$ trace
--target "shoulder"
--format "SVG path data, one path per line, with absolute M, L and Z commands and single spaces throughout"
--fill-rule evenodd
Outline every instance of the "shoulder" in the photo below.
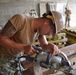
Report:
M 14 22 L 16 23 L 20 22 L 19 23 L 21 22 L 22 24 L 25 20 L 25 15 L 21 14 L 17 14 L 13 15 L 10 19 L 10 20 L 13 24 Z
M 17 30 L 22 28 L 24 26 L 25 20 L 25 15 L 21 14 L 16 14 L 10 18 L 10 22 L 11 22 L 13 26 L 14 24 L 14 26 Z
M 25 15 L 21 14 L 16 14 L 10 18 L 15 18 L 18 19 L 16 18 L 23 19 L 25 18 Z

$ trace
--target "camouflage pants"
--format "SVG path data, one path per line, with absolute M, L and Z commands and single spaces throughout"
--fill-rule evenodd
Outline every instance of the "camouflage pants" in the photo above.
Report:
M 1 54 L 0 57 L 0 73 L 3 75 L 22 75 L 20 74 L 19 73 L 19 63 L 17 62 L 17 58 L 23 55 L 22 54 L 21 52 L 20 54 L 18 54 L 16 58 L 9 58 L 11 57 L 8 58 L 5 56 Z

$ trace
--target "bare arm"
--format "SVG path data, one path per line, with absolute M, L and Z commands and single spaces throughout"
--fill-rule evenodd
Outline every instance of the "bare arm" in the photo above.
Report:
M 16 29 L 15 28 L 11 23 L 12 22 L 8 21 L 4 28 L 2 30 L 0 34 L 0 44 L 6 47 L 10 48 L 14 48 L 19 50 L 23 50 L 24 48 L 24 44 L 17 43 L 10 39 L 10 37 L 11 37 L 16 33 Z
M 37 51 L 34 49 L 34 47 L 33 49 L 31 45 L 27 45 L 27 47 L 25 44 L 21 44 L 14 41 L 9 38 L 12 37 L 16 32 L 16 30 L 15 27 L 11 24 L 10 20 L 5 26 L 1 32 L 0 35 L 0 45 L 2 45 L 6 47 L 16 49 L 22 51 L 20 50 L 24 50 L 25 53 L 29 55 L 35 54 L 33 53 Z
M 46 36 L 40 35 L 39 37 L 39 41 L 41 45 L 43 50 L 45 51 L 50 50 L 50 53 L 51 51 L 52 55 L 56 55 L 56 54 L 60 53 L 60 51 L 57 46 L 51 43 L 48 43 L 45 37 Z
M 47 47 L 48 43 L 46 37 L 44 35 L 40 35 L 39 37 L 39 41 L 41 46 L 43 50 L 47 50 Z
M 41 46 L 44 51 L 49 50 L 48 44 L 49 46 L 49 44 L 46 38 L 46 36 L 42 35 L 39 36 L 39 41 Z M 50 43 L 50 44 L 52 47 L 51 48 L 55 45 L 53 44 Z

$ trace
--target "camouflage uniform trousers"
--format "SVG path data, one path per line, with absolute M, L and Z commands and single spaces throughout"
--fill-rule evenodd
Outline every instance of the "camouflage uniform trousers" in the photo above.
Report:
M 8 58 L 2 54 L 0 56 L 0 73 L 3 75 L 21 75 L 18 73 L 19 69 L 19 63 L 17 62 L 18 58 L 19 57 L 23 55 L 23 52 L 19 53 L 21 54 L 18 54 L 16 58 L 9 58 L 11 57 Z

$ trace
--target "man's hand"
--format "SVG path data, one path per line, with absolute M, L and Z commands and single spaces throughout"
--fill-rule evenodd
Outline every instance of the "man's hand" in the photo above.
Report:
M 38 51 L 36 50 L 31 46 L 33 45 L 28 45 L 24 47 L 24 53 L 26 53 L 26 54 L 31 56 L 32 55 L 36 53 Z
M 48 49 L 51 51 L 52 55 L 56 55 L 56 54 L 60 53 L 60 51 L 56 45 L 49 43 L 48 45 Z

